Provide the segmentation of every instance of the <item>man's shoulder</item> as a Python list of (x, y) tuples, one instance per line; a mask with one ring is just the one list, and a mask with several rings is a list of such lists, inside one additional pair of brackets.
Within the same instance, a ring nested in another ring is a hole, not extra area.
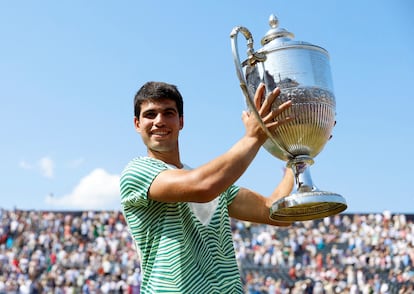
[(150, 186), (156, 176), (161, 172), (167, 168), (165, 164), (161, 161), (153, 158), (147, 157), (136, 157), (129, 162), (123, 170), (121, 174), (120, 180), (120, 184), (121, 194), (123, 198), (132, 196), (132, 199), (135, 199), (136, 195), (141, 195), (142, 199), (146, 198), (147, 193)]

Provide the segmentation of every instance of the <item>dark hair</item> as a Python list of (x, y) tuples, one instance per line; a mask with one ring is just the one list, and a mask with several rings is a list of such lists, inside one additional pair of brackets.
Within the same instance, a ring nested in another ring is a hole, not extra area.
[(170, 99), (176, 102), (177, 109), (180, 117), (184, 116), (183, 115), (183, 100), (182, 96), (175, 85), (170, 84), (163, 82), (157, 82), (151, 81), (144, 84), (138, 91), (135, 96), (134, 101), (134, 114), (138, 119), (140, 114), (141, 109), (141, 105), (144, 101), (162, 99)]

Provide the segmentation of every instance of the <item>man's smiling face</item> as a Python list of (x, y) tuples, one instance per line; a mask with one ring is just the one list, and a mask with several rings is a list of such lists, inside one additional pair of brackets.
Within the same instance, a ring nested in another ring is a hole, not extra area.
[(183, 117), (180, 117), (177, 108), (175, 101), (168, 99), (159, 99), (153, 100), (144, 101), (141, 105), (141, 110), (139, 120), (135, 117), (134, 121), (136, 130), (140, 133), (143, 141), (147, 147), (149, 152), (170, 152), (174, 151), (178, 152), (178, 140), (179, 132), (183, 127)]

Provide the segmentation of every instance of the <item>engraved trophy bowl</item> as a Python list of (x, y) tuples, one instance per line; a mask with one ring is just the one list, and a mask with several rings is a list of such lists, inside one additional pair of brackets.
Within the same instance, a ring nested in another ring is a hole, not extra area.
[[(347, 206), (345, 198), (338, 194), (320, 190), (313, 184), (309, 167), (314, 163), (314, 159), (322, 150), (331, 136), (335, 123), (335, 109), (336, 105), (330, 69), (328, 52), (323, 48), (306, 42), (294, 41), (294, 35), (286, 30), (278, 27), (278, 19), (272, 14), (269, 19), (270, 28), (266, 35), (261, 39), (262, 48), (255, 52), (252, 35), (247, 28), (240, 26), (235, 27), (230, 34), (233, 56), (240, 85), (249, 109), (261, 123), (268, 137), (263, 146), (270, 154), (282, 160), (287, 162), (286, 166), (292, 169), (295, 176), (295, 189), (291, 194), (273, 203), (270, 212), (270, 219), (287, 222), (313, 220), (337, 214), (345, 210)], [(260, 83), (265, 83), (266, 95), (276, 87), (280, 87), (281, 93), (272, 105), (272, 109), (277, 109), (279, 105), (288, 100), (292, 100), (292, 105), (288, 110), (281, 114), (281, 118), (288, 116), (295, 117), (292, 121), (282, 125), (272, 133), (266, 128), (253, 102), (255, 92)], [(239, 32), (247, 39), (247, 59), (241, 62), (239, 57), (237, 39)]]

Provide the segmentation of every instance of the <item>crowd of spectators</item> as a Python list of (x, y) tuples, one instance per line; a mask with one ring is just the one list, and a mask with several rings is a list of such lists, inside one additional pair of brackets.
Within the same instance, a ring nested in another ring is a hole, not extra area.
[[(316, 221), (298, 222), (287, 228), (281, 228), (231, 220), (235, 249), (246, 293), (257, 294), (313, 293), (317, 294), (346, 293), (358, 294), (375, 293), (414, 293), (414, 228), (412, 216), (386, 212), (379, 214), (343, 214)], [(64, 294), (81, 293), (125, 293), (132, 294), (139, 293), (140, 277), (140, 262), (123, 216), (120, 211), (88, 211), (72, 212), (7, 210), (0, 209), (0, 294), (25, 293), (31, 294), (42, 293)]]
[(283, 229), (260, 225), (256, 225), (240, 222), (233, 222), (233, 232), (235, 248), (247, 293), (251, 294), (266, 293), (313, 293), (317, 294), (344, 293), (360, 294), (371, 293), (414, 293), (414, 228), (412, 215), (397, 214), (393, 215), (389, 211), (379, 214), (349, 214), (338, 215), (321, 220), (296, 223), (291, 227)]

